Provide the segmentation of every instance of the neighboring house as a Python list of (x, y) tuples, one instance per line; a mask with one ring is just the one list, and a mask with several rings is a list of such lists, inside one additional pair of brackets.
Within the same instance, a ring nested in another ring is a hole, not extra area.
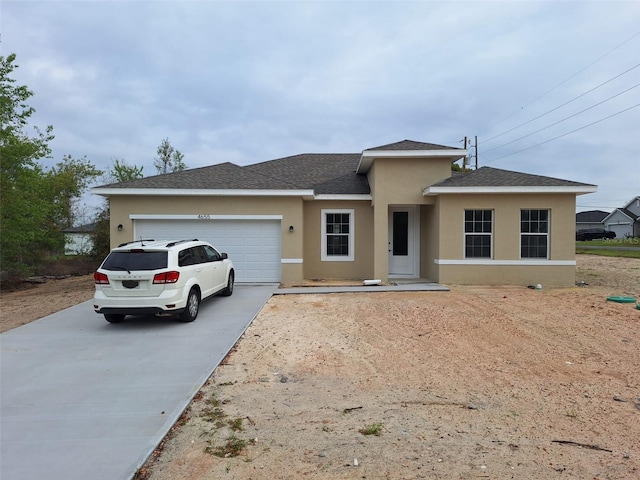
[(640, 196), (636, 196), (622, 208), (618, 208), (611, 212), (603, 221), (604, 229), (616, 232), (616, 238), (635, 237), (640, 237)]
[(93, 239), (92, 235), (96, 228), (96, 223), (92, 223), (77, 227), (73, 227), (64, 229), (62, 231), (65, 241), (65, 255), (82, 255), (91, 253), (93, 249)]
[(576, 231), (585, 229), (604, 228), (603, 220), (609, 213), (604, 211), (598, 210), (593, 210), (589, 211), (580, 212), (576, 214)]
[(594, 185), (485, 167), (466, 174), (452, 174), (451, 164), (467, 155), (464, 149), (406, 140), (350, 154), (304, 154), (243, 166), (226, 163), (93, 188), (92, 193), (110, 198), (111, 245), (142, 238), (197, 238), (209, 241), (232, 258), (239, 282), (275, 282), (296, 283), (308, 279), (379, 279), (386, 282), (405, 277), (454, 284), (518, 284), (573, 285), (575, 281), (575, 233), (573, 227), (577, 195), (596, 192)]

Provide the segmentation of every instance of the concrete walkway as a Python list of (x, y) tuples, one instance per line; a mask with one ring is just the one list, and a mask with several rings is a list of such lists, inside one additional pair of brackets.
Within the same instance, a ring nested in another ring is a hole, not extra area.
[(446, 286), (418, 281), (386, 286), (321, 286), (278, 289), (276, 285), (237, 285), (232, 297), (217, 297), (204, 301), (196, 322), (183, 324), (171, 318), (129, 317), (123, 324), (110, 324), (93, 312), (91, 300), (0, 335), (0, 480), (110, 480), (131, 479), (168, 432), (196, 394), (272, 295), (296, 294), (413, 291), (449, 291)]
[(274, 295), (296, 294), (343, 293), (370, 292), (422, 292), (449, 291), (449, 288), (443, 285), (431, 282), (423, 281), (397, 281), (395, 285), (375, 285), (367, 286), (363, 285), (343, 286), (309, 286), (275, 289)]
[(123, 324), (110, 324), (94, 312), (89, 301), (2, 334), (0, 338), (0, 479), (5, 480), (111, 480), (130, 479), (158, 445), (201, 387), (233, 346), (275, 290), (276, 285), (256, 286), (237, 285), (232, 297), (215, 297), (202, 303), (200, 314), (194, 323), (182, 324), (171, 318), (129, 317)]

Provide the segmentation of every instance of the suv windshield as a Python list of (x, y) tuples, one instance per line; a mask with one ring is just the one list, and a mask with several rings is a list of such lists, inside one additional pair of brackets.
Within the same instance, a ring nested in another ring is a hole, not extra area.
[(167, 268), (167, 251), (119, 251), (117, 252), (111, 252), (104, 262), (101, 268), (106, 270), (127, 271), (154, 270)]

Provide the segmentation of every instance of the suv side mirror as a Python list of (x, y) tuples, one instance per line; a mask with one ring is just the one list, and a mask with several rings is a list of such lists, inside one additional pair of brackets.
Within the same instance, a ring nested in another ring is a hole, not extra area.
[(228, 259), (228, 254), (226, 253), (220, 253), (220, 257), (222, 260), (227, 259)]

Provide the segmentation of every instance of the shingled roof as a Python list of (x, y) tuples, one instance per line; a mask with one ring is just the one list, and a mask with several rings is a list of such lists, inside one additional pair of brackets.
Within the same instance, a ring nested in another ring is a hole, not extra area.
[[(397, 142), (367, 149), (364, 151), (389, 151), (412, 150), (456, 150), (456, 148), (436, 144), (420, 142), (405, 139), (399, 142)], [(458, 150), (464, 150), (463, 148)]]
[[(367, 176), (356, 172), (365, 152), (378, 151), (462, 150), (440, 145), (405, 140), (366, 150), (362, 153), (328, 154), (301, 154), (244, 166), (239, 166), (228, 162), (169, 174), (159, 175), (97, 187), (94, 193), (113, 194), (118, 190), (192, 190), (207, 190), (230, 191), (273, 191), (297, 193), (302, 192), (312, 192), (317, 195), (367, 195), (371, 193)], [(424, 194), (434, 194), (450, 188), (477, 187), (565, 187), (590, 188), (595, 186), (577, 182), (486, 167), (464, 174), (454, 174), (449, 178), (427, 188)]]
[(452, 187), (596, 187), (593, 185), (578, 182), (537, 175), (530, 174), (487, 167), (482, 167), (469, 173), (453, 176), (438, 183), (431, 186), (429, 188)]
[(295, 188), (304, 190), (311, 189), (317, 194), (370, 194), (370, 189), (366, 176), (356, 174), (356, 170), (361, 154), (302, 154), (259, 163), (243, 167), (249, 171), (266, 177), (274, 176), (295, 186)]
[(601, 223), (604, 218), (610, 214), (604, 211), (598, 210), (592, 210), (590, 211), (586, 211), (580, 212), (576, 214), (576, 223)]
[(367, 177), (354, 173), (360, 158), (360, 154), (303, 154), (241, 167), (231, 163), (225, 163), (167, 174), (148, 177), (104, 186), (98, 188), (121, 189), (200, 189), (225, 190), (312, 190), (317, 194), (370, 194)]

